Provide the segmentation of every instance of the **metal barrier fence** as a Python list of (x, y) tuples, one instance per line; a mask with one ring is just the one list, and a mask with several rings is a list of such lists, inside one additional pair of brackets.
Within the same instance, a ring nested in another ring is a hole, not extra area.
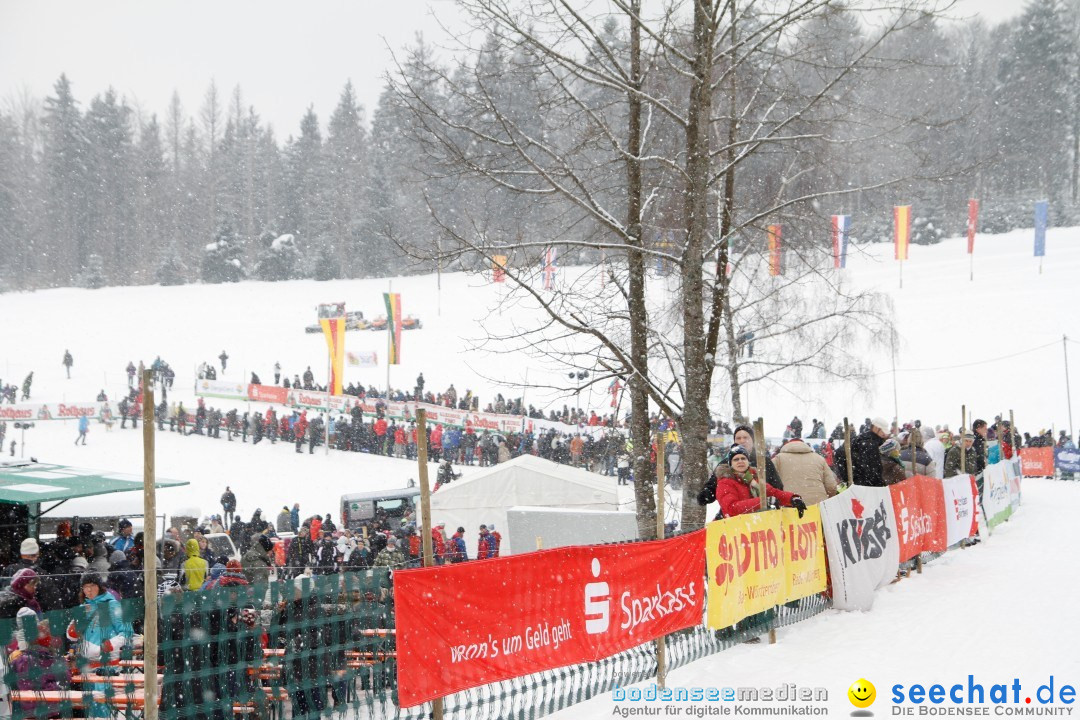
[[(397, 651), (395, 646), (392, 579), (388, 569), (379, 569), (255, 585), (238, 584), (197, 592), (181, 592), (160, 597), (159, 646), (160, 717), (164, 720), (225, 720), (230, 717), (267, 718), (338, 716), (368, 720), (429, 718), (430, 704), (401, 710), (396, 704)], [(14, 718), (95, 717), (141, 716), (146, 675), (141, 649), (142, 598), (114, 601), (109, 596), (66, 610), (45, 613), (40, 624), (33, 615), (0, 621), (0, 640), (6, 643), (3, 678), (11, 695)], [(444, 699), (445, 717), (454, 720), (537, 719), (620, 686), (628, 686), (656, 676), (655, 644), (651, 642), (599, 661), (542, 672), (457, 693)], [(815, 596), (754, 616), (718, 633), (699, 626), (667, 636), (667, 661), (669, 670), (820, 613), (830, 605), (825, 597)]]

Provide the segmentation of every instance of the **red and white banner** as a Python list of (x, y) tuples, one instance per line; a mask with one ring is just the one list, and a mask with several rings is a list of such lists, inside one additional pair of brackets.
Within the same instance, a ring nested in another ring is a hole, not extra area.
[(834, 608), (853, 610), (869, 610), (872, 606), (876, 588), (886, 585), (895, 578), (899, 562), (899, 543), (891, 494), (889, 488), (855, 486), (819, 504), (830, 571)]
[(899, 560), (904, 561), (926, 552), (944, 552), (948, 546), (944, 494), (942, 482), (936, 478), (924, 476), (915, 476), (889, 487), (891, 493), (899, 543)]
[(394, 575), (397, 627), (399, 706), (409, 707), (465, 689), (554, 668), (602, 659), (669, 633), (701, 623), (704, 603), (705, 530), (665, 540), (600, 546), (574, 546), (467, 563), (397, 571)]
[(327, 410), (348, 412), (358, 404), (366, 417), (376, 416), (376, 402), (384, 402), (386, 417), (396, 420), (412, 420), (418, 407), (426, 410), (428, 422), (465, 428), (470, 426), (477, 434), (487, 430), (503, 433), (526, 431), (536, 434), (553, 428), (562, 433), (577, 433), (597, 438), (608, 432), (611, 428), (585, 425), (575, 426), (557, 422), (514, 415), (475, 412), (448, 408), (444, 406), (425, 403), (391, 401), (363, 400), (347, 395), (328, 398), (325, 392), (288, 389), (264, 385), (248, 385), (247, 390), (247, 399), (255, 402), (264, 402), (323, 411)]
[(1043, 476), (1050, 477), (1054, 476), (1054, 455), (1052, 447), (1034, 447), (1019, 449), (1023, 477), (1038, 477)]
[(974, 537), (978, 529), (977, 519), (978, 493), (974, 475), (960, 475), (942, 480), (945, 508), (946, 541), (949, 547), (964, 539)]
[(101, 413), (101, 408), (108, 403), (63, 403), (0, 405), (0, 421), (27, 421), (32, 422), (50, 420), (64, 420), (77, 419), (83, 416), (94, 418), (99, 417)]
[(248, 399), (252, 401), (261, 402), (265, 402), (273, 404), (286, 404), (288, 401), (289, 390), (282, 387), (252, 384), (248, 386)]

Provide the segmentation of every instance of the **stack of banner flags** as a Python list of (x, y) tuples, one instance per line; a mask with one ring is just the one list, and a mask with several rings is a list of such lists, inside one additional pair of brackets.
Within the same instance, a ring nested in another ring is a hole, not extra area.
[(545, 254), (545, 261), (543, 275), (543, 287), (546, 291), (554, 289), (554, 282), (557, 269), (557, 249), (554, 245), (546, 249)]

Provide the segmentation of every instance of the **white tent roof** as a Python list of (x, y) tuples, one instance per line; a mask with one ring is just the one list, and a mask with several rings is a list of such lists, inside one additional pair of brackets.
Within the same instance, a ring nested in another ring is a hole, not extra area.
[[(464, 527), (470, 558), (475, 558), (479, 524), (496, 525), (502, 537), (502, 554), (511, 554), (506, 521), (506, 511), (515, 506), (555, 507), (582, 510), (619, 510), (616, 479), (559, 464), (530, 455), (522, 455), (507, 462), (465, 474), (461, 479), (452, 482), (431, 495), (431, 513), (433, 523), (445, 522), (448, 537), (460, 526)], [(519, 548), (523, 552), (534, 548)]]

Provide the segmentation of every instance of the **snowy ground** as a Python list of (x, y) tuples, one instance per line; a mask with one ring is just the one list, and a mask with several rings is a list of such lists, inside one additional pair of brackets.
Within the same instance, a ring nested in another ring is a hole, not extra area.
[[(894, 304), (901, 337), (897, 351), (899, 415), (958, 426), (962, 402), (973, 415), (989, 418), (1013, 408), (1020, 430), (1067, 426), (1061, 335), (1080, 337), (1080, 316), (1075, 311), (1075, 280), (1080, 274), (1080, 228), (1050, 229), (1043, 274), (1031, 254), (1031, 230), (978, 238), (974, 282), (969, 282), (965, 239), (955, 238), (932, 247), (912, 247), (901, 291), (890, 244), (852, 250), (847, 272), (854, 282), (889, 292)], [(178, 373), (171, 398), (191, 404), (196, 366), (226, 350), (230, 356), (227, 372), (218, 378), (247, 380), (252, 370), (268, 383), (276, 360), (291, 377), (310, 365), (319, 379), (325, 374), (326, 348), (322, 335), (304, 333), (318, 302), (340, 301), (373, 317), (382, 313), (382, 297), (392, 281), (375, 279), (327, 282), (251, 283), (206, 286), (66, 289), (0, 295), (0, 380), (20, 384), (28, 371), (35, 370), (34, 401), (88, 401), (104, 389), (114, 400), (126, 386), (125, 365), (162, 355)], [(434, 275), (392, 279), (393, 290), (402, 294), (403, 312), (421, 317), (424, 328), (403, 333), (402, 364), (391, 369), (391, 385), (410, 388), (421, 370), (430, 389), (473, 389), (485, 404), (499, 391), (511, 398), (522, 393), (522, 384), (566, 384), (565, 370), (498, 347), (476, 347), (487, 331), (503, 332), (533, 323), (540, 313), (525, 306), (500, 314), (496, 305), (507, 289), (478, 276), (443, 275), (440, 293)], [(204, 513), (214, 510), (225, 483), (234, 486), (243, 514), (260, 507), (268, 513), (299, 500), (304, 511), (335, 512), (340, 493), (401, 486), (418, 472), (412, 462), (353, 455), (299, 456), (283, 447), (241, 445), (165, 434), (158, 439), (160, 475), (190, 481), (190, 488), (162, 495), (167, 507), (198, 506)], [(777, 436), (794, 413), (805, 421), (822, 416), (830, 428), (846, 413), (854, 419), (893, 415), (893, 387), (888, 358), (878, 358), (876, 384), (868, 399), (843, 383), (793, 384), (779, 380), (750, 390), (749, 413), (765, 416), (767, 433)], [(138, 434), (92, 428), (88, 447), (71, 447), (76, 431), (73, 422), (41, 423), (27, 434), (27, 452), (40, 459), (137, 472), (142, 463)], [(386, 333), (348, 332), (347, 350), (376, 352), (385, 361)], [(346, 368), (345, 381), (384, 386), (387, 369)], [(576, 400), (529, 388), (526, 403), (572, 405)], [(607, 412), (609, 396), (601, 389), (583, 393), (579, 403)], [(66, 348), (74, 355), (73, 377), (67, 381), (60, 361)], [(1072, 345), (1073, 378), (1080, 383), (1080, 346)], [(713, 411), (726, 417), (729, 411), (718, 387)], [(572, 282), (579, 271), (563, 268), (561, 282)], [(657, 281), (652, 292), (662, 292), (668, 282)], [(231, 403), (210, 399), (209, 404), (229, 408)]]
[[(1032, 479), (1024, 481), (1022, 509), (976, 548), (953, 551), (927, 565), (923, 573), (880, 590), (870, 613), (831, 611), (779, 632), (777, 644), (743, 645), (671, 672), (668, 687), (776, 687), (784, 683), (827, 689), (829, 717), (847, 717), (854, 709), (846, 697), (848, 685), (864, 677), (875, 685), (879, 697), (871, 709), (878, 718), (896, 713), (890, 699), (892, 685), (966, 684), (969, 673), (989, 691), (991, 685), (1021, 680), (1021, 705), (1030, 695), (1036, 708), (1035, 690), (1054, 676), (1056, 693), (1062, 684), (1080, 687), (1080, 628), (1072, 616), (1073, 601), (1080, 592), (1080, 577), (1075, 573), (1070, 553), (1080, 536), (1074, 517), (1080, 504), (1080, 483)], [(614, 702), (610, 692), (550, 717), (554, 720), (596, 720), (611, 717), (616, 707), (644, 706), (648, 703)], [(702, 702), (697, 707), (724, 705)]]

